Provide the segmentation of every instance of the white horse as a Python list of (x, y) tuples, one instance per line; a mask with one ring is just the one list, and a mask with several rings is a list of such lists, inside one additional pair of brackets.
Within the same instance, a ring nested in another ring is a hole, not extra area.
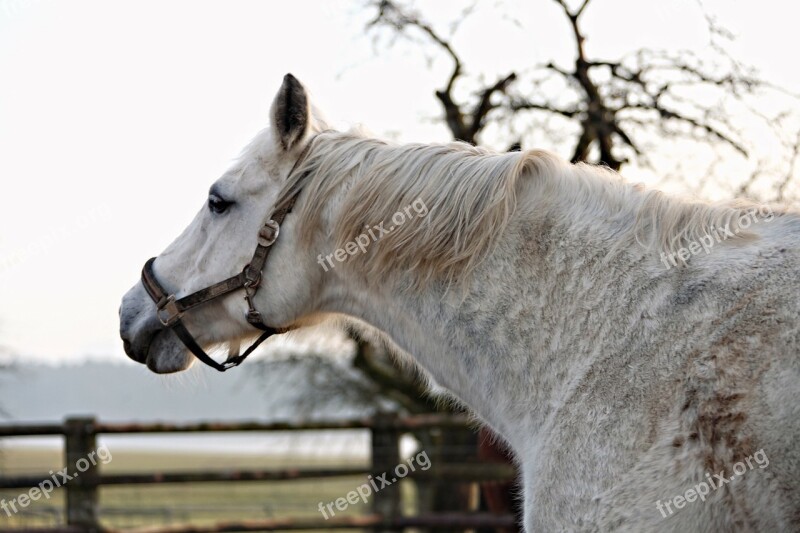
[[(522, 468), (526, 531), (784, 531), (800, 529), (800, 339), (797, 319), (800, 312), (800, 215), (744, 203), (714, 206), (674, 198), (625, 183), (610, 170), (566, 163), (548, 152), (497, 153), (459, 143), (396, 145), (354, 132), (332, 132), (297, 80), (288, 74), (272, 106), (272, 126), (257, 135), (234, 166), (212, 186), (207, 203), (186, 230), (155, 260), (154, 273), (178, 297), (237, 273), (251, 258), (258, 231), (279, 197), (303, 187), (297, 203), (286, 219), (263, 271), (263, 283), (253, 302), (267, 324), (281, 329), (308, 325), (333, 316), (345, 317), (388, 339), (401, 357), (410, 357), (508, 441)], [(140, 282), (124, 298), (119, 317), (127, 354), (159, 374), (185, 370), (195, 360), (174, 335), (162, 327)], [(246, 304), (239, 291), (187, 312), (183, 322), (202, 346), (234, 343), (255, 333), (244, 317)]]

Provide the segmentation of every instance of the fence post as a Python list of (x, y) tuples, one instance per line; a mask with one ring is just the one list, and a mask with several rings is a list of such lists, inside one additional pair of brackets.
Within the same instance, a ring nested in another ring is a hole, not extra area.
[(90, 532), (102, 531), (97, 519), (99, 470), (97, 466), (95, 422), (93, 417), (67, 418), (64, 424), (65, 446), (65, 467), (73, 478), (65, 483), (64, 487), (66, 491), (66, 511), (67, 525), (79, 528), (83, 531)]
[[(372, 418), (374, 422), (371, 432), (372, 473), (373, 481), (379, 490), (372, 495), (372, 508), (373, 512), (381, 515), (385, 518), (390, 519), (400, 516), (401, 510), (401, 498), (400, 485), (395, 473), (395, 468), (400, 461), (399, 439), (400, 435), (395, 422), (398, 415), (392, 413), (379, 413)], [(391, 484), (383, 487), (383, 482), (376, 477), (383, 476), (385, 472), (384, 479)], [(376, 528), (375, 531), (387, 531), (387, 528)]]

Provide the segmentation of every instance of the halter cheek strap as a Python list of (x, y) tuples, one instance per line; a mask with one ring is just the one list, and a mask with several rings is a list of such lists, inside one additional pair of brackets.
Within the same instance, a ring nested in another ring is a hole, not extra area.
[[(156, 305), (157, 316), (165, 328), (172, 329), (185, 346), (202, 362), (218, 371), (223, 372), (240, 364), (264, 341), (278, 331), (264, 324), (261, 313), (255, 308), (253, 299), (262, 281), (262, 272), (270, 252), (280, 233), (280, 227), (286, 217), (291, 211), (303, 187), (298, 186), (284, 202), (278, 202), (282, 207), (273, 213), (271, 217), (259, 230), (257, 246), (250, 262), (236, 275), (178, 299), (163, 288), (156, 278), (153, 268), (155, 257), (148, 260), (142, 269), (141, 280), (146, 291)], [(264, 332), (240, 355), (229, 355), (224, 363), (217, 363), (202, 349), (182, 322), (184, 313), (198, 306), (235, 291), (243, 288), (248, 308), (246, 318), (249, 324)], [(310, 140), (289, 173), (290, 178), (310, 149), (312, 143)]]

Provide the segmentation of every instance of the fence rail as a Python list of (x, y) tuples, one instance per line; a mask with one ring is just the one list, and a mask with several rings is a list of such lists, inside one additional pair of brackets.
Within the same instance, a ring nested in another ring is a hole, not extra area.
[(90, 417), (70, 418), (61, 423), (43, 424), (26, 424), (0, 425), (0, 437), (64, 435), (72, 421), (80, 421), (89, 426), (85, 429), (97, 434), (178, 433), (207, 432), (242, 432), (297, 431), (364, 429), (382, 428), (409, 431), (421, 429), (462, 429), (470, 427), (470, 418), (460, 415), (428, 414), (429, 415), (393, 416), (388, 415), (340, 420), (277, 422), (266, 423), (255, 421), (226, 422), (172, 423), (102, 423)]
[[(399, 439), (403, 433), (431, 430), (468, 431), (471, 425), (466, 417), (454, 415), (423, 415), (405, 416), (382, 415), (373, 417), (344, 420), (282, 422), (211, 422), (180, 424), (157, 423), (141, 424), (102, 423), (91, 417), (68, 418), (61, 424), (28, 424), (0, 425), (0, 437), (43, 436), (63, 436), (65, 465), (74, 465), (97, 450), (97, 435), (184, 433), (270, 432), (365, 429), (371, 433), (371, 461), (369, 467), (266, 469), (102, 474), (98, 463), (87, 463), (87, 468), (77, 477), (61, 487), (66, 493), (66, 526), (50, 528), (0, 528), (0, 532), (98, 532), (109, 533), (114, 530), (102, 526), (98, 517), (99, 490), (101, 486), (176, 483), (283, 481), (306, 479), (323, 479), (360, 475), (378, 475), (388, 471), (400, 462)], [(375, 531), (399, 531), (410, 527), (461, 529), (512, 527), (514, 520), (513, 516), (482, 513), (426, 513), (415, 516), (403, 516), (400, 511), (400, 490), (396, 485), (371, 495), (372, 514), (360, 516), (331, 517), (327, 520), (300, 518), (265, 519), (221, 523), (209, 526), (183, 524), (132, 529), (126, 529), (125, 533), (172, 533), (240, 531), (259, 531), (363, 528)], [(510, 465), (494, 463), (446, 464), (432, 464), (430, 469), (410, 472), (408, 478), (420, 483), (437, 484), (512, 480), (516, 474)], [(50, 477), (46, 474), (39, 476), (0, 477), (0, 489), (22, 489), (34, 487)]]

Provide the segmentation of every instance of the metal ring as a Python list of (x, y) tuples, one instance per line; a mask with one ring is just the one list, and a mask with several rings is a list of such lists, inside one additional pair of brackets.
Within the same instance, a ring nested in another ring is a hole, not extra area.
[(251, 265), (249, 262), (243, 269), (244, 282), (243, 285), (245, 289), (253, 289), (259, 286), (262, 279), (262, 271), (257, 271), (256, 277), (252, 278), (247, 275), (251, 269)]

